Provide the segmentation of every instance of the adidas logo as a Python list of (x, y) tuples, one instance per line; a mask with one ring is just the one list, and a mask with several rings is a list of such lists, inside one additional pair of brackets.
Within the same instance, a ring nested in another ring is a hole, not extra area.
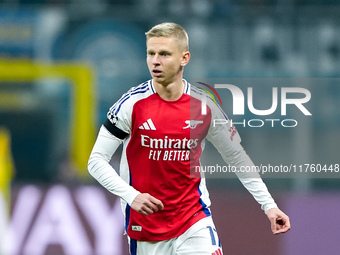
[(142, 227), (137, 225), (132, 225), (132, 231), (142, 231)]
[(151, 119), (151, 118), (149, 119), (140, 126), (139, 129), (150, 130), (156, 130), (156, 128), (153, 123)]

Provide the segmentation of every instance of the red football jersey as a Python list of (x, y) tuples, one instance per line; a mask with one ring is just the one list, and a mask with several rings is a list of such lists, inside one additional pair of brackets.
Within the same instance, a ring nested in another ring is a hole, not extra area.
[[(123, 200), (122, 204), (126, 221), (126, 230), (131, 239), (150, 241), (155, 241), (171, 239), (183, 233), (198, 220), (210, 215), (210, 201), (204, 178), (201, 178), (201, 173), (195, 173), (195, 167), (200, 165), (200, 158), (204, 145), (204, 141), (210, 131), (210, 138), (217, 138), (219, 134), (217, 128), (212, 132), (212, 111), (208, 104), (206, 114), (201, 114), (202, 103), (200, 97), (207, 96), (204, 92), (193, 87), (185, 81), (186, 86), (185, 92), (177, 101), (166, 101), (157, 94), (151, 80), (131, 89), (108, 111), (108, 120), (104, 126), (114, 135), (124, 140), (123, 151), (120, 168), (120, 174), (123, 179), (141, 193), (148, 193), (163, 202), (164, 209), (149, 215), (145, 216), (131, 209), (129, 205)], [(239, 144), (238, 135), (223, 126), (223, 136), (227, 137), (226, 149), (230, 149), (235, 144)], [(225, 114), (216, 106), (219, 118), (226, 118)]]

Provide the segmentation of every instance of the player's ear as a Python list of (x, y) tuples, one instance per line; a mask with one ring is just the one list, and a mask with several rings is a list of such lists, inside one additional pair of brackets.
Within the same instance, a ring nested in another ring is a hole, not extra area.
[(182, 55), (181, 66), (184, 67), (189, 62), (190, 58), (190, 53), (189, 51), (185, 51), (185, 53), (184, 51)]

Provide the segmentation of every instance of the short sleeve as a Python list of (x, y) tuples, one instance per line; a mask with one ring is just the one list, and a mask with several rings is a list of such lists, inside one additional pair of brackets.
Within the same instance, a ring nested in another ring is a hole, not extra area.
[(107, 119), (104, 125), (107, 130), (116, 137), (120, 139), (124, 139), (131, 134), (132, 124), (132, 113), (134, 106), (136, 102), (149, 96), (154, 93), (150, 88), (150, 80), (135, 87), (133, 87), (118, 100), (109, 110), (107, 114)]
[(107, 119), (104, 124), (105, 128), (113, 135), (120, 139), (124, 139), (125, 138), (130, 134), (131, 130), (131, 123), (132, 105), (129, 99), (130, 99), (129, 92), (125, 94), (111, 107), (107, 113)]

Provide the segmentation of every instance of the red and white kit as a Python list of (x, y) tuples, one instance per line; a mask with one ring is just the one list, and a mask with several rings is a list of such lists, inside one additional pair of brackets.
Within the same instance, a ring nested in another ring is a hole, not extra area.
[[(206, 138), (214, 145), (228, 164), (238, 167), (254, 165), (240, 144), (241, 140), (235, 128), (228, 125), (213, 125), (212, 119), (227, 119), (226, 115), (213, 101), (206, 93), (183, 80), (185, 87), (183, 95), (177, 101), (165, 101), (156, 92), (151, 80), (144, 83), (132, 88), (125, 94), (109, 109), (107, 122), (101, 127), (99, 135), (89, 160), (89, 171), (105, 188), (121, 198), (127, 233), (131, 240), (146, 241), (160, 241), (173, 239), (181, 235), (197, 222), (211, 215), (209, 194), (206, 188), (205, 179), (200, 173), (195, 173), (195, 167), (200, 165), (200, 158)], [(261, 205), (264, 211), (277, 207), (261, 178), (247, 178), (239, 176), (241, 182)], [(164, 210), (145, 216), (131, 209), (130, 205), (139, 193), (148, 193), (164, 203)], [(123, 150), (120, 167), (120, 177), (108, 163), (121, 142), (123, 142)], [(206, 115), (201, 113), (202, 104), (201, 99), (206, 98), (207, 107)]]

